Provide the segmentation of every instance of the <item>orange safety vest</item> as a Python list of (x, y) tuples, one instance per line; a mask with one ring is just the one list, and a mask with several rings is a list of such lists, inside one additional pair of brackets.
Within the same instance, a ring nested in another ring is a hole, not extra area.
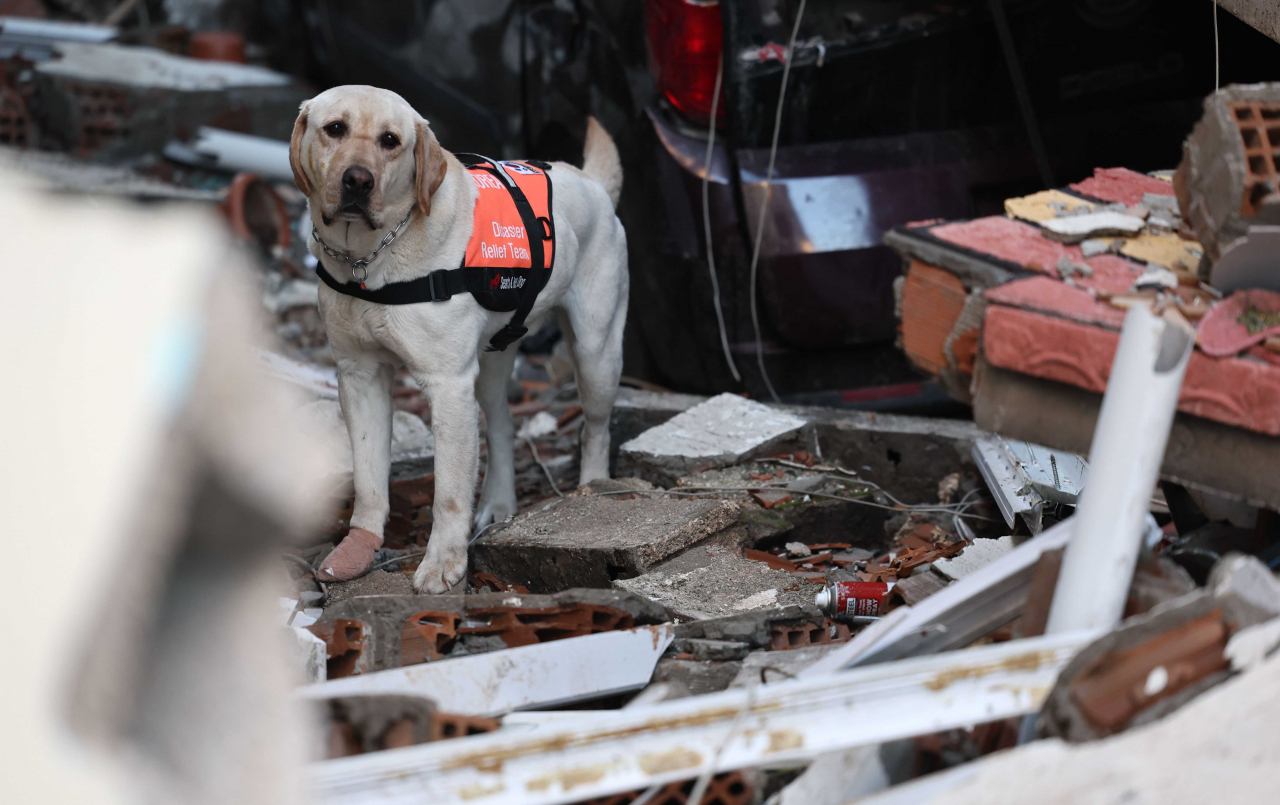
[[(496, 175), (489, 165), (468, 166), (468, 173), (478, 189), (478, 196), (473, 215), (474, 226), (462, 265), (495, 269), (491, 277), (492, 290), (500, 290), (516, 283), (524, 285), (522, 273), (509, 271), (503, 274), (503, 269), (534, 269), (528, 231), (517, 205), (504, 180)], [(554, 237), (550, 231), (551, 209), (551, 184), (545, 170), (523, 162), (504, 161), (498, 163), (524, 194), (541, 231), (532, 233), (547, 243), (542, 263), (535, 267), (549, 269), (554, 262)]]
[(369, 290), (358, 282), (340, 283), (321, 266), (316, 267), (319, 277), (334, 290), (372, 303), (395, 305), (445, 301), (458, 293), (469, 293), (486, 309), (502, 312), (515, 311), (508, 323), (491, 338), (487, 351), (501, 351), (527, 333), (524, 323), (537, 297), (550, 278), (555, 256), (555, 233), (550, 165), (539, 161), (495, 161), (475, 154), (457, 154), (479, 191), (473, 214), (473, 232), (458, 269), (440, 269), (418, 278)]

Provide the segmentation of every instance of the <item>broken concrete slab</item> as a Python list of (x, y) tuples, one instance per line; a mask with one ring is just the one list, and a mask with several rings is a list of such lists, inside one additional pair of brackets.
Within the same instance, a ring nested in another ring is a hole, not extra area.
[(658, 661), (651, 683), (664, 683), (683, 688), (691, 695), (696, 696), (725, 690), (740, 672), (741, 662), (722, 662), (672, 659), (668, 658)]
[(673, 644), (674, 649), (681, 654), (688, 653), (695, 661), (713, 661), (717, 662), (738, 661), (747, 656), (751, 649), (750, 644), (744, 642), (700, 639), (678, 639)]
[(802, 647), (783, 651), (756, 650), (750, 653), (743, 659), (739, 673), (731, 683), (730, 687), (742, 687), (793, 678), (801, 671), (819, 660), (841, 645), (840, 642)]
[(739, 503), (710, 499), (678, 499), (652, 496), (631, 500), (592, 495), (566, 497), (539, 511), (523, 514), (481, 536), (472, 546), (473, 568), (492, 573), (507, 584), (521, 584), (536, 592), (553, 592), (574, 587), (609, 587), (614, 580), (642, 575), (664, 560), (697, 543), (722, 536), (732, 542), (737, 536), (726, 531), (739, 523)]
[(1089, 239), (1120, 236), (1131, 237), (1141, 232), (1145, 224), (1142, 219), (1116, 212), (1107, 211), (1083, 215), (1070, 216), (1051, 219), (1041, 222), (1041, 226), (1046, 237), (1060, 242), (1073, 244)]
[(995, 539), (976, 539), (968, 544), (960, 553), (951, 557), (940, 559), (933, 563), (934, 569), (950, 580), (958, 580), (977, 571), (986, 565), (1012, 551), (1014, 547), (1012, 536), (1006, 536)]
[(707, 397), (666, 392), (654, 392), (623, 387), (619, 389), (611, 414), (610, 427), (611, 463), (617, 459), (620, 446), (650, 429), (666, 422), (675, 416), (705, 401)]
[[(424, 475), (432, 471), (434, 455), (434, 440), (429, 428), (421, 418), (407, 412), (398, 410), (393, 413), (391, 458), (392, 462), (392, 479), (409, 478)], [(321, 399), (307, 404), (299, 410), (298, 421), (301, 428), (309, 437), (331, 445), (331, 451), (337, 458), (328, 473), (336, 475), (351, 474), (353, 463), (350, 441), (339, 403), (335, 400)]]
[(662, 606), (625, 591), (601, 589), (569, 589), (554, 595), (490, 593), (425, 596), (406, 594), (356, 597), (328, 607), (322, 621), (350, 621), (364, 624), (364, 670), (373, 671), (508, 648), (613, 629), (658, 624), (668, 620)]
[(640, 477), (652, 477), (665, 481), (672, 481), (699, 468), (722, 467), (739, 463), (745, 459), (773, 452), (783, 452), (791, 442), (801, 449), (801, 430), (806, 423), (803, 419), (775, 408), (725, 392), (680, 413), (663, 424), (644, 432), (621, 446), (620, 457), (636, 468)]
[(764, 563), (747, 559), (730, 549), (715, 546), (694, 548), (656, 567), (650, 572), (634, 578), (617, 580), (613, 583), (616, 588), (626, 590), (657, 602), (682, 621), (711, 619), (755, 610), (772, 609), (790, 604), (798, 606), (811, 601), (821, 585), (813, 584), (792, 573), (772, 569)]

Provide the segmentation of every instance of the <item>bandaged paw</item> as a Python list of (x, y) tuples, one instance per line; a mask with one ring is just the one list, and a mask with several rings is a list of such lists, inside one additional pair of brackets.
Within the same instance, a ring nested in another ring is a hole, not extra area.
[(363, 528), (353, 527), (346, 537), (340, 543), (323, 561), (317, 571), (317, 577), (320, 582), (347, 581), (365, 574), (373, 564), (376, 552), (382, 546), (382, 538)]

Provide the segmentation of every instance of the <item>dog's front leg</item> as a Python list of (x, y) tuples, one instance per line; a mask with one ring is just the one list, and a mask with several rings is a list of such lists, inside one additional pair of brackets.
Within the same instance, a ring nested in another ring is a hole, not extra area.
[(382, 544), (384, 525), (389, 513), (389, 477), (393, 411), (391, 397), (392, 367), (370, 358), (339, 358), (337, 362), (340, 404), (352, 447), (355, 496), (350, 532), (324, 560), (317, 571), (320, 581), (339, 581), (353, 579), (367, 572)]
[(495, 522), (501, 522), (516, 513), (516, 500), (514, 470), (514, 426), (507, 398), (507, 383), (511, 376), (517, 350), (511, 347), (503, 351), (482, 353), (480, 357), (480, 372), (475, 394), (486, 418), (487, 452), (486, 471), (474, 523), (477, 531)]
[(474, 358), (468, 368), (446, 375), (414, 373), (416, 378), (429, 397), (435, 446), (435, 490), (432, 531), (425, 556), (414, 577), (414, 589), (420, 593), (441, 594), (462, 580), (465, 574), (477, 469), (478, 443), (478, 415), (474, 389), (478, 369)]

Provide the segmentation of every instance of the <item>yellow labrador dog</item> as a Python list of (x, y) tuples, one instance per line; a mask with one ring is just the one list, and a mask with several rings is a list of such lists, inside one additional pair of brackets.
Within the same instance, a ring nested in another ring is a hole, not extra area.
[[(350, 533), (319, 567), (322, 580), (349, 579), (366, 572), (379, 546), (388, 514), (393, 371), (403, 363), (430, 399), (436, 454), (434, 525), (426, 554), (413, 580), (419, 593), (442, 593), (465, 578), (469, 537), (475, 530), (515, 514), (513, 422), (505, 396), (517, 349), (482, 351), (513, 314), (486, 310), (468, 293), (456, 293), (446, 301), (382, 305), (321, 285), (319, 307), (337, 364), (341, 406), (353, 447), (355, 500)], [(292, 135), (290, 154), (296, 185), (308, 198), (315, 234), (309, 246), (330, 276), (343, 284), (355, 280), (370, 291), (458, 267), (471, 238), (479, 185), (459, 160), (439, 145), (427, 122), (397, 94), (370, 86), (344, 86), (328, 90), (303, 104)], [(548, 172), (553, 181), (554, 269), (527, 318), (532, 331), (548, 314), (557, 314), (574, 359), (585, 422), (582, 436), (581, 483), (608, 476), (609, 418), (620, 378), (628, 288), (626, 235), (614, 211), (623, 181), (618, 153), (609, 136), (593, 118), (589, 122), (583, 169), (555, 162)], [(478, 465), (478, 400), (487, 422), (488, 466), (474, 518), (473, 504)]]

